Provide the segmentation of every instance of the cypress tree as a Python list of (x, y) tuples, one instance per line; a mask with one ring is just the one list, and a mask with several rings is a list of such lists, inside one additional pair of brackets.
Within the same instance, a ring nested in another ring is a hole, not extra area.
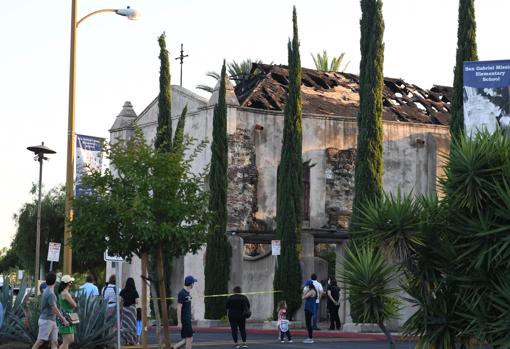
[(301, 245), (301, 228), (303, 216), (302, 123), (301, 78), (301, 69), (296, 8), (293, 7), (293, 40), (288, 42), (289, 77), (289, 90), (284, 110), (284, 124), (280, 163), (278, 172), (277, 185), (277, 237), (281, 242), (281, 254), (278, 258), (278, 263), (276, 267), (274, 281), (274, 289), (280, 292), (274, 294), (275, 310), (277, 303), (281, 300), (286, 300), (288, 307), (288, 314), (292, 318), (301, 305), (301, 296), (302, 280), (299, 253)]
[(382, 0), (361, 0), (362, 17), (360, 21), (361, 35), (360, 43), (361, 51), (360, 74), (359, 83), (360, 109), (357, 120), (358, 129), (357, 144), (357, 155), (355, 163), (355, 190), (353, 202), (353, 210), (351, 224), (351, 228), (355, 229), (359, 209), (365, 200), (373, 199), (382, 196), (383, 150), (383, 136), (382, 113), (383, 109), (382, 98), (384, 83), (383, 69), (384, 53), (384, 46), (383, 39), (384, 25), (382, 13)]
[(160, 74), (159, 79), (160, 91), (158, 97), (158, 124), (155, 145), (156, 149), (161, 149), (165, 151), (170, 151), (172, 147), (172, 132), (171, 109), (171, 96), (170, 73), (170, 67), (167, 48), (166, 50), (166, 34), (164, 33), (157, 39), (160, 47)]
[[(228, 157), (226, 89), (225, 83), (226, 73), (226, 66), (224, 60), (221, 72), (219, 95), (218, 101), (214, 109), (213, 120), (213, 139), (211, 147), (211, 164), (209, 178), (210, 195), (209, 204), (209, 209), (212, 215), (207, 243), (205, 270), (205, 295), (223, 294), (228, 293), (228, 283), (230, 275), (231, 247), (226, 237), (227, 219), (227, 179)], [(225, 299), (221, 297), (205, 298), (205, 318), (210, 319), (219, 319), (225, 315)]]
[[(164, 32), (158, 39), (160, 50), (160, 75), (159, 79), (160, 85), (160, 92), (158, 98), (158, 124), (155, 143), (155, 148), (160, 151), (164, 152), (168, 152), (172, 151), (172, 131), (171, 108), (171, 97), (170, 68), (168, 54), (166, 47), (166, 36)], [(168, 310), (166, 298), (167, 284), (171, 278), (165, 278), (165, 269), (170, 268), (170, 258), (165, 258), (163, 248), (160, 244), (154, 247), (153, 253), (155, 258), (158, 284), (162, 322), (166, 349), (171, 349), (171, 340), (169, 334)], [(161, 224), (163, 221), (164, 213), (156, 213), (156, 219)], [(154, 197), (156, 203), (162, 198), (160, 193), (154, 192)]]
[(464, 132), (463, 94), (463, 61), (477, 61), (476, 26), (474, 0), (459, 0), (458, 23), (458, 36), (456, 56), (456, 64), (454, 70), (453, 95), (452, 100), (451, 117), (450, 132), (453, 139), (459, 136)]

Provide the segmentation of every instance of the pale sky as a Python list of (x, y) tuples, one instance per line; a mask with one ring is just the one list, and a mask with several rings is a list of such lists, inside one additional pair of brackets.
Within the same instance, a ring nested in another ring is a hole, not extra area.
[[(77, 36), (76, 133), (108, 137), (108, 131), (125, 100), (131, 101), (138, 114), (158, 95), (159, 53), (157, 38), (164, 30), (167, 34), (167, 45), (170, 51), (173, 84), (179, 84), (179, 63), (173, 59), (178, 56), (181, 42), (189, 56), (185, 61), (183, 86), (203, 95), (208, 95), (193, 88), (198, 84), (214, 84), (204, 73), (212, 70), (219, 71), (224, 57), (228, 61), (248, 58), (283, 64), (287, 63), (287, 39), (292, 34), (291, 17), (293, 4), (297, 7), (303, 67), (314, 67), (309, 53), (326, 49), (331, 56), (345, 51), (349, 64), (348, 72), (359, 73), (359, 0), (259, 0), (255, 1), (235, 0), (201, 1), (197, 0), (83, 0), (78, 2), (79, 19), (93, 10), (105, 8), (122, 8), (128, 5), (140, 11), (143, 16), (137, 21), (130, 21), (110, 13), (100, 14), (88, 19), (79, 26)], [(70, 17), (71, 1), (57, 0), (0, 0), (0, 92), (2, 164), (0, 174), (0, 247), (9, 245), (16, 228), (12, 216), (30, 198), (29, 189), (38, 177), (38, 164), (25, 147), (44, 143), (58, 152), (44, 165), (43, 184), (46, 189), (65, 182), (69, 62)], [(385, 0), (383, 8), (385, 23), (385, 76), (398, 77), (424, 88), (430, 88), (433, 84), (452, 85), (455, 59), (458, 0)], [(476, 0), (478, 54), (481, 60), (510, 59), (510, 45), (506, 37), (510, 0)]]

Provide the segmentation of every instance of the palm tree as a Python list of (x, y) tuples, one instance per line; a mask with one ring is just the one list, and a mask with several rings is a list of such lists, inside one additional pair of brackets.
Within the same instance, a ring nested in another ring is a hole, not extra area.
[[(316, 70), (320, 71), (329, 72), (340, 72), (340, 66), (345, 56), (345, 52), (341, 53), (338, 57), (333, 56), (330, 61), (326, 50), (323, 50), (322, 54), (318, 53), (315, 55), (311, 53), (312, 58), (314, 62)], [(347, 62), (341, 70), (343, 73), (347, 68), (350, 62)]]
[[(231, 62), (227, 63), (227, 70), (229, 78), (234, 81), (235, 85), (245, 82), (258, 75), (262, 73), (262, 71), (256, 68), (252, 73), (252, 67), (253, 63), (260, 64), (264, 63), (260, 60), (256, 60), (246, 59), (239, 62), (234, 60)], [(208, 85), (198, 84), (196, 88), (212, 93), (214, 88)], [(221, 75), (216, 72), (210, 71), (206, 73), (206, 76), (210, 77), (218, 81)]]

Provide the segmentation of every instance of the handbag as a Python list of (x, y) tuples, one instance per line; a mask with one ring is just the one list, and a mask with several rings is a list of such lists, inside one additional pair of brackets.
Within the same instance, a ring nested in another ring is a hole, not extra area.
[(80, 323), (80, 321), (78, 313), (74, 312), (70, 313), (63, 313), (63, 315), (67, 322), (71, 325), (76, 325)]

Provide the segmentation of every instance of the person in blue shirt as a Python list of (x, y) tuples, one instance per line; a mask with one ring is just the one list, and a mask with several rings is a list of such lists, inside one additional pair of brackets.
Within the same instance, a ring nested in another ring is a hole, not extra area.
[(99, 296), (99, 292), (97, 286), (93, 284), (94, 280), (92, 275), (88, 275), (86, 278), (86, 282), (81, 286), (80, 285), (79, 291), (87, 297), (94, 296)]
[(312, 317), (316, 306), (317, 294), (317, 290), (315, 289), (313, 281), (309, 279), (305, 283), (305, 289), (302, 297), (305, 303), (304, 306), (306, 327), (308, 332), (308, 337), (302, 342), (310, 344), (314, 343), (313, 336)]
[(182, 340), (176, 344), (175, 348), (181, 348), (184, 344), (186, 349), (191, 349), (193, 340), (193, 331), (191, 322), (192, 318), (191, 313), (191, 305), (192, 297), (189, 292), (192, 290), (193, 286), (197, 281), (193, 276), (189, 275), (185, 277), (184, 283), (184, 287), (179, 293), (177, 298), (178, 302), (177, 307), (177, 312), (178, 326), (181, 330), (181, 336)]

